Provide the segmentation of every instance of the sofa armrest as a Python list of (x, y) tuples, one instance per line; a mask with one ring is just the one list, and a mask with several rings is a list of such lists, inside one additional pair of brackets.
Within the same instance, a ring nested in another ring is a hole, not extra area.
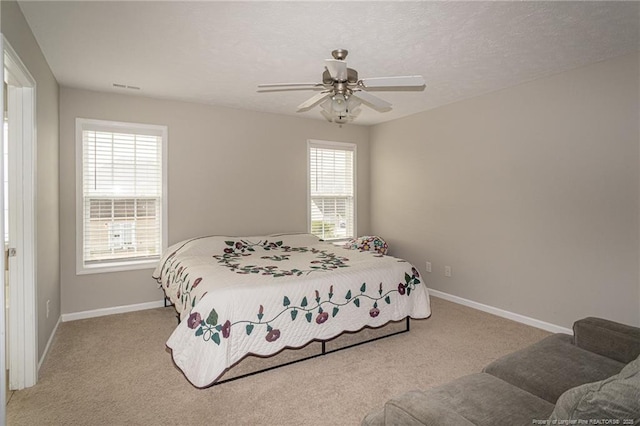
[(384, 407), (384, 425), (396, 425), (411, 426), (415, 425), (434, 426), (473, 426), (474, 424), (450, 408), (427, 396), (423, 392), (417, 391), (411, 391), (397, 398), (388, 401)]
[(624, 363), (628, 363), (632, 361), (640, 355), (640, 328), (635, 327), (599, 318), (589, 317), (575, 322), (573, 326), (575, 345), (581, 348), (607, 357)]
[(384, 409), (378, 409), (380, 410), (373, 411), (366, 415), (362, 421), (360, 426), (385, 426), (384, 421)]

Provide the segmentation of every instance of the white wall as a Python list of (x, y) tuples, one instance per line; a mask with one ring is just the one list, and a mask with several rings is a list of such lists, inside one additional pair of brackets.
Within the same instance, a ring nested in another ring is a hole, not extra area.
[(357, 143), (358, 191), (358, 233), (369, 233), (369, 165), (368, 128), (355, 125), (339, 127), (324, 121), (216, 107), (198, 104), (94, 92), (63, 87), (60, 91), (60, 116), (61, 278), (63, 314), (162, 300), (162, 294), (151, 277), (152, 270), (76, 276), (75, 269), (75, 117), (167, 125), (169, 133), (169, 244), (199, 235), (254, 235), (284, 232), (306, 232), (307, 220), (307, 139), (321, 139)]
[[(594, 315), (640, 326), (639, 243), (639, 69), (637, 53), (585, 67), (372, 127), (371, 134), (371, 229), (389, 241), (392, 253), (408, 259), (424, 271), (425, 260), (433, 263), (433, 272), (425, 277), (430, 288), (568, 328), (578, 318)], [(444, 265), (453, 267), (453, 277), (444, 278)]]

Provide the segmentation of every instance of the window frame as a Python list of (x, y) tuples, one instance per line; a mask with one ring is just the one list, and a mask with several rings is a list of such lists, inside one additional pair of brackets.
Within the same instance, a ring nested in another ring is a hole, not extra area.
[[(76, 274), (78, 275), (146, 269), (153, 269), (168, 246), (168, 148), (168, 126), (148, 124), (80, 118), (76, 117), (76, 123), (76, 250)], [(106, 261), (98, 264), (84, 264), (84, 196), (83, 181), (84, 177), (83, 162), (84, 147), (83, 140), (83, 130), (99, 130), (111, 132), (132, 133), (138, 132), (158, 135), (162, 138), (161, 147), (161, 183), (162, 187), (160, 208), (161, 252), (157, 257), (142, 259), (138, 260), (134, 259)]]
[(348, 151), (353, 152), (353, 165), (352, 169), (353, 177), (353, 236), (349, 237), (328, 238), (324, 241), (337, 242), (345, 241), (354, 238), (358, 235), (357, 230), (357, 147), (356, 143), (309, 139), (307, 141), (307, 228), (307, 232), (311, 234), (312, 229), (311, 192), (311, 147)]

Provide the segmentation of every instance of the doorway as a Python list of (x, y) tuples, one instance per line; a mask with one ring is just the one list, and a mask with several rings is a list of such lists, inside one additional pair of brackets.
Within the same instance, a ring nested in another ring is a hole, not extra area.
[(0, 278), (8, 277), (8, 306), (4, 330), (6, 334), (6, 366), (8, 370), (8, 387), (12, 390), (17, 390), (32, 386), (36, 383), (38, 366), (37, 355), (37, 323), (35, 273), (35, 102), (35, 81), (8, 42), (3, 37), (2, 41), (3, 59), (3, 79), (6, 88), (7, 138), (2, 137), (7, 156), (3, 165), (7, 168), (7, 184), (2, 186), (2, 205), (6, 201), (8, 205), (0, 211), (0, 217), (9, 216), (1, 221), (5, 226), (5, 254), (4, 259), (9, 271)]

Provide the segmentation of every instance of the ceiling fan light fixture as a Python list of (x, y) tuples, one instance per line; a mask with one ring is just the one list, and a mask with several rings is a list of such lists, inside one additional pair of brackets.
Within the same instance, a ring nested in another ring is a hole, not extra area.
[(321, 108), (325, 111), (330, 114), (333, 112), (332, 105), (332, 100), (329, 98), (320, 104)]
[(361, 105), (361, 102), (357, 98), (353, 96), (349, 96), (349, 97), (347, 100), (347, 111), (351, 112), (352, 111), (356, 109), (357, 107)]
[(347, 116), (339, 115), (334, 118), (334, 122), (340, 124), (344, 124), (352, 120)]
[(332, 52), (333, 59), (326, 59), (321, 83), (282, 83), (260, 84), (257, 88), (279, 88), (276, 90), (295, 90), (300, 87), (311, 90), (316, 90), (322, 86), (323, 90), (298, 106), (298, 112), (305, 112), (316, 106), (320, 106), (322, 116), (331, 122), (341, 124), (353, 121), (361, 112), (360, 106), (364, 105), (380, 112), (390, 111), (392, 104), (368, 92), (369, 88), (377, 89), (412, 88), (416, 90), (424, 90), (425, 84), (424, 78), (418, 75), (368, 78), (360, 80), (356, 69), (348, 68), (345, 60), (348, 53), (346, 49), (337, 49)]
[[(318, 104), (321, 108), (320, 112), (327, 121), (339, 124), (344, 124), (353, 121), (361, 111), (360, 106), (362, 102), (354, 97), (347, 95), (338, 94), (331, 97)], [(346, 102), (340, 105), (346, 105), (345, 109), (341, 111), (334, 109), (334, 96), (344, 96)]]
[(360, 113), (362, 110), (361, 108), (357, 107), (356, 108), (350, 109), (348, 110), (349, 114), (352, 118), (356, 118)]
[(337, 112), (343, 112), (347, 110), (347, 100), (346, 100), (344, 95), (342, 94), (337, 94), (332, 97), (332, 101), (331, 105), (333, 110)]
[(333, 122), (333, 115), (329, 112), (325, 110), (321, 110), (323, 111), (320, 111), (322, 115), (327, 121), (332, 122)]

